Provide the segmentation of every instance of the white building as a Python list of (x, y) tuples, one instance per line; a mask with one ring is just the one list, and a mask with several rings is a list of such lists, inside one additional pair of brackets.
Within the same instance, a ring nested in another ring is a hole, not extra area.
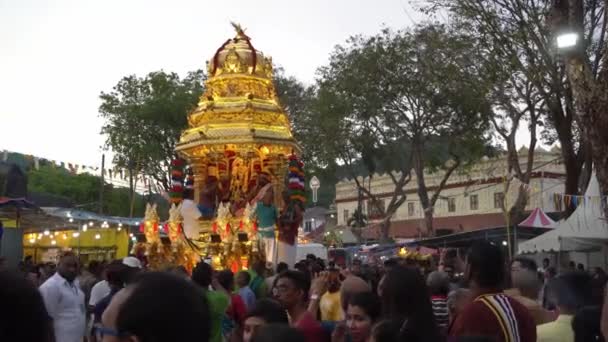
[[(538, 207), (549, 213), (561, 211), (561, 204), (556, 202), (555, 195), (563, 193), (565, 174), (559, 151), (548, 152), (543, 150), (537, 150), (534, 160), (533, 171), (529, 185), (525, 185), (516, 178), (510, 177), (507, 173), (507, 163), (504, 155), (497, 158), (485, 158), (474, 166), (457, 170), (452, 174), (434, 207), (434, 229), (446, 232), (457, 232), (504, 226), (505, 216), (502, 209), (504, 201), (508, 208), (514, 203), (518, 191), (522, 186), (528, 193), (529, 198), (527, 211)], [(404, 188), (408, 198), (391, 218), (390, 236), (396, 238), (415, 238), (424, 236), (424, 217), (417, 191), (416, 178), (412, 171), (412, 179)], [(337, 225), (345, 225), (359, 205), (358, 191), (353, 180), (344, 179), (336, 184)], [(382, 205), (388, 205), (395, 188), (390, 177), (386, 175), (374, 175), (369, 185), (369, 178), (365, 178), (361, 184), (365, 184), (372, 193), (380, 197)], [(442, 170), (434, 173), (426, 173), (425, 179), (430, 198), (443, 176)], [(377, 211), (367, 203), (369, 199), (363, 196), (361, 205), (371, 222), (380, 221)], [(527, 160), (525, 151), (521, 151), (520, 167), (525, 171)], [(375, 229), (369, 229), (363, 233), (368, 238), (378, 237)], [(506, 196), (504, 196), (508, 178), (512, 179)]]

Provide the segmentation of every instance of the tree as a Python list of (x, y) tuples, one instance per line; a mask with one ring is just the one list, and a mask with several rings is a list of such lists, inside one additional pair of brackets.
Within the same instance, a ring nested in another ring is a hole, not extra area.
[[(28, 172), (28, 192), (58, 196), (74, 204), (74, 208), (86, 210), (96, 210), (99, 205), (99, 195), (101, 178), (87, 173), (74, 174), (63, 168), (52, 165), (43, 165), (38, 169), (31, 168)], [(117, 188), (108, 183), (104, 183), (104, 195), (103, 212), (112, 216), (120, 216), (127, 217), (130, 213), (130, 207), (131, 197), (129, 189), (125, 188)], [(133, 215), (140, 217), (144, 216), (145, 203), (150, 199), (135, 193)], [(159, 214), (164, 217), (168, 211), (168, 203), (159, 196), (154, 196), (151, 200), (159, 205)]]
[[(450, 176), (461, 164), (470, 163), (477, 159), (487, 142), (488, 116), (490, 107), (486, 100), (484, 84), (478, 82), (477, 69), (468, 63), (475, 51), (467, 38), (449, 31), (442, 25), (419, 26), (415, 30), (393, 32), (387, 29), (372, 37), (357, 36), (350, 39), (347, 47), (339, 46), (331, 57), (329, 66), (320, 69), (319, 95), (331, 94), (332, 100), (321, 108), (322, 116), (339, 116), (344, 122), (332, 131), (344, 130), (344, 134), (335, 134), (330, 137), (345, 137), (339, 141), (344, 150), (337, 149), (343, 164), (354, 166), (353, 161), (360, 158), (370, 171), (370, 176), (375, 173), (379, 155), (384, 162), (404, 153), (409, 157), (401, 160), (401, 168), (383, 167), (393, 180), (396, 194), (403, 192), (402, 188), (409, 179), (409, 169), (415, 170), (418, 193), (425, 215), (425, 227), (428, 235), (433, 235), (433, 208)], [(442, 171), (442, 181), (434, 188), (427, 187), (424, 172), (433, 169)], [(386, 211), (385, 224), (405, 199), (405, 194), (392, 198)], [(371, 192), (359, 183), (358, 177), (353, 177), (358, 187), (370, 198), (373, 206), (380, 202)], [(384, 235), (389, 231), (385, 225)], [(398, 170), (398, 175), (390, 172)]]
[(124, 77), (109, 93), (102, 92), (100, 96), (102, 103), (99, 109), (101, 117), (106, 119), (101, 132), (107, 136), (106, 145), (115, 153), (114, 165), (128, 170), (131, 195), (131, 212), (134, 203), (137, 175), (142, 173), (153, 178), (158, 188), (168, 192), (170, 185), (170, 163), (174, 156), (175, 146), (182, 132), (187, 126), (187, 115), (195, 106), (203, 90), (204, 73), (200, 70), (188, 73), (182, 80), (176, 73), (167, 73), (163, 71), (153, 72), (142, 78), (134, 75)]
[[(561, 27), (574, 31), (581, 38), (579, 43), (571, 50), (564, 53), (565, 67), (574, 100), (578, 109), (577, 116), (582, 132), (588, 139), (590, 145), (601, 194), (608, 194), (608, 53), (606, 44), (608, 29), (608, 5), (607, 1), (560, 0), (555, 2), (552, 13), (553, 17), (552, 25), (557, 36)], [(608, 218), (608, 206), (604, 206), (604, 216)]]
[[(566, 82), (565, 75), (566, 71), (559, 55), (555, 53), (554, 37), (546, 20), (551, 11), (552, 1), (538, 0), (503, 0), (499, 1), (487, 0), (427, 0), (424, 10), (430, 13), (440, 8), (448, 11), (453, 23), (463, 32), (478, 41), (495, 67), (504, 69), (505, 73), (517, 73), (521, 83), (531, 88), (529, 92), (542, 101), (537, 105), (542, 112), (541, 121), (544, 125), (543, 137), (548, 144), (559, 140), (563, 162), (566, 170), (565, 192), (569, 194), (579, 194), (586, 186), (591, 170), (591, 146), (585, 134), (580, 134), (580, 123), (577, 116), (572, 87)], [(582, 43), (593, 56), (593, 72), (597, 74), (599, 58), (604, 35), (594, 34), (601, 28), (604, 8), (601, 1), (587, 0), (585, 8), (586, 24), (582, 36), (586, 37)], [(520, 96), (518, 100), (524, 100), (525, 96)]]
[[(314, 86), (307, 86), (293, 76), (287, 76), (282, 67), (275, 67), (274, 80), (277, 93), (281, 104), (289, 115), (293, 134), (295, 139), (302, 147), (303, 153), (301, 157), (305, 165), (306, 178), (310, 179), (313, 175), (318, 177), (321, 183), (321, 187), (318, 191), (318, 200), (317, 205), (328, 207), (335, 198), (335, 185), (337, 181), (336, 175), (335, 158), (319, 158), (319, 153), (325, 153), (324, 149), (325, 143), (318, 134), (319, 129), (318, 124), (315, 120), (316, 116), (313, 112), (315, 109), (314, 104), (316, 100), (316, 90)], [(306, 186), (308, 202), (311, 206), (312, 195), (310, 188)]]

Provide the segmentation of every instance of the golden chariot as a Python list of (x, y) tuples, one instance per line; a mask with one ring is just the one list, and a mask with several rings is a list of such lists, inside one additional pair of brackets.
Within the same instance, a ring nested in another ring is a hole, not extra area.
[[(250, 39), (239, 25), (233, 24), (237, 35), (223, 43), (207, 63), (207, 78), (204, 92), (200, 98), (197, 107), (188, 115), (188, 127), (182, 134), (176, 148), (176, 154), (189, 166), (189, 170), (172, 170), (179, 187), (181, 178), (185, 187), (191, 186), (194, 199), (204, 217), (199, 221), (200, 235), (192, 239), (178, 238), (182, 218), (176, 211), (181, 199), (175, 196), (171, 216), (164, 229), (171, 238), (172, 247), (161, 247), (160, 241), (153, 246), (151, 255), (173, 253), (171, 263), (184, 265), (189, 270), (200, 258), (209, 260), (216, 269), (228, 268), (234, 270), (247, 269), (250, 263), (258, 259), (265, 259), (258, 245), (256, 221), (253, 214), (257, 194), (264, 185), (272, 184), (275, 208), (283, 208), (288, 200), (305, 203), (302, 165), (296, 157), (301, 151), (292, 134), (289, 118), (279, 101), (273, 81), (273, 66), (271, 58), (254, 48)], [(143, 230), (150, 229), (157, 234), (160, 229), (155, 230), (154, 215), (150, 211), (142, 225)], [(297, 187), (289, 189), (292, 177), (299, 178)], [(147, 236), (146, 246), (150, 249), (156, 238)], [(286, 198), (285, 191), (291, 191)]]

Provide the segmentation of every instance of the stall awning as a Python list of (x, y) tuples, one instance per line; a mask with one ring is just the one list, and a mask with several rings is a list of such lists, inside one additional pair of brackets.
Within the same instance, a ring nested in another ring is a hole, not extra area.
[(523, 227), (546, 228), (556, 228), (556, 222), (551, 219), (542, 209), (536, 207), (528, 217), (519, 224), (519, 226)]
[(570, 251), (590, 251), (599, 249), (608, 242), (608, 225), (603, 218), (603, 212), (600, 198), (599, 184), (594, 173), (584, 196), (585, 200), (581, 202), (572, 215), (567, 219), (558, 223), (555, 229), (536, 238), (519, 244), (518, 253), (532, 253), (547, 252)]

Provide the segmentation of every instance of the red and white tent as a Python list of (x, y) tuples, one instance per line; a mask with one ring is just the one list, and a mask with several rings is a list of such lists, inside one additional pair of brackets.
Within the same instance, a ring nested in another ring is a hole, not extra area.
[(522, 227), (541, 228), (556, 228), (557, 224), (546, 214), (539, 208), (535, 208), (532, 212), (526, 219), (518, 225)]

